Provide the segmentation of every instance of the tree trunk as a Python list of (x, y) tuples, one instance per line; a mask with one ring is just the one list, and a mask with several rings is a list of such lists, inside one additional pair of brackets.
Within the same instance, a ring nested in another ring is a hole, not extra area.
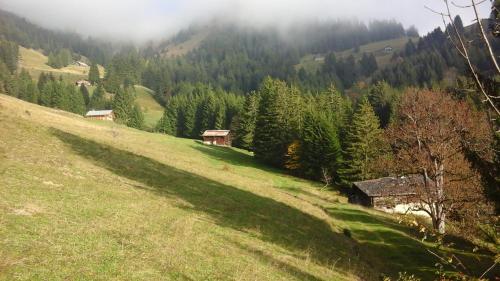
[(436, 188), (435, 219), (433, 219), (434, 229), (441, 234), (445, 234), (445, 219), (444, 198), (444, 165), (436, 160), (434, 162), (436, 170), (436, 177), (435, 184)]

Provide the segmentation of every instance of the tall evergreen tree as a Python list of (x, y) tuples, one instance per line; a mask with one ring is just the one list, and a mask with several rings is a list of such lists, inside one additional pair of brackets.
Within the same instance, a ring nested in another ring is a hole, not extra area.
[(324, 112), (318, 112), (311, 110), (305, 115), (302, 133), (302, 139), (300, 147), (300, 165), (305, 175), (311, 178), (323, 180), (326, 184), (330, 184), (330, 179), (338, 179), (338, 171), (341, 155), (340, 143), (336, 129), (331, 119), (330, 120)]
[(344, 152), (345, 165), (342, 174), (343, 179), (347, 181), (366, 180), (375, 176), (372, 168), (373, 160), (381, 153), (381, 141), (383, 132), (380, 128), (380, 123), (374, 111), (367, 98), (365, 96), (359, 105), (352, 119), (351, 125), (348, 130), (346, 142), (347, 146)]
[(297, 138), (301, 119), (301, 112), (300, 95), (296, 89), (288, 87), (284, 82), (267, 77), (264, 81), (259, 92), (261, 99), (256, 124), (254, 140), (254, 152), (256, 158), (275, 166), (282, 167), (284, 163), (284, 158), (287, 152), (288, 145)]
[(106, 109), (107, 103), (105, 95), (106, 93), (104, 87), (100, 82), (95, 90), (94, 90), (88, 106), (89, 109), (99, 110)]
[(100, 75), (99, 70), (97, 64), (93, 62), (91, 65), (89, 72), (89, 76), (88, 78), (90, 82), (94, 85), (100, 82)]
[(82, 92), (73, 85), (71, 84), (67, 84), (65, 89), (68, 96), (68, 108), (67, 110), (74, 113), (82, 115), (85, 113), (86, 106), (84, 98)]
[(113, 99), (113, 108), (116, 119), (121, 123), (126, 125), (130, 123), (131, 121), (134, 109), (134, 99), (135, 99), (133, 94), (129, 88), (119, 88)]
[(81, 93), (84, 101), (85, 107), (86, 109), (90, 102), (90, 97), (89, 92), (85, 85), (82, 84), (79, 89), (79, 90)]
[(137, 104), (135, 104), (132, 109), (129, 122), (128, 121), (127, 126), (138, 129), (143, 129), (144, 127), (144, 116), (140, 108)]
[(257, 117), (259, 109), (260, 97), (257, 92), (252, 92), (251, 94), (247, 95), (245, 100), (244, 107), (243, 111), (239, 117), (238, 124), (235, 129), (235, 137), (234, 144), (239, 147), (244, 148), (242, 149), (252, 150), (253, 143)]

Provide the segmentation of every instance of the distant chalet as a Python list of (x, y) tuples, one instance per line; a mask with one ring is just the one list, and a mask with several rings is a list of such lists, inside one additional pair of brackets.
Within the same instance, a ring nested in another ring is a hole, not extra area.
[(231, 146), (231, 132), (228, 130), (206, 130), (202, 135), (203, 139), (203, 143), (206, 144), (221, 146)]
[(96, 120), (114, 121), (115, 117), (113, 111), (114, 110), (90, 110), (85, 116), (85, 118)]
[(75, 65), (82, 67), (88, 67), (90, 66), (86, 63), (81, 61), (77, 61), (76, 60)]
[(87, 87), (91, 86), (91, 82), (90, 82), (86, 80), (79, 80), (75, 82), (75, 84), (76, 86), (81, 87), (83, 85)]
[(407, 210), (416, 202), (416, 189), (423, 184), (423, 177), (419, 175), (409, 175), (411, 176), (399, 177), (386, 177), (378, 179), (356, 182), (353, 183), (353, 193), (349, 199), (350, 202), (387, 211), (391, 211), (395, 212)]

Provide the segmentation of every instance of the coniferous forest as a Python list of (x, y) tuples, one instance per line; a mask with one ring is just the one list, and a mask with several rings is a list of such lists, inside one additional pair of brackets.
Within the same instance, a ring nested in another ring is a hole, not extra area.
[[(478, 24), (464, 25), (459, 15), (445, 28), (437, 28), (427, 34), (419, 34), (415, 27), (404, 28), (401, 23), (391, 20), (380, 20), (367, 23), (354, 20), (337, 20), (291, 25), (284, 30), (272, 27), (256, 28), (215, 21), (208, 24), (195, 24), (169, 39), (139, 46), (82, 37), (76, 34), (45, 29), (8, 12), (0, 11), (0, 92), (33, 103), (82, 115), (92, 109), (113, 109), (118, 122), (127, 126), (183, 138), (200, 139), (203, 132), (210, 129), (226, 129), (232, 132), (234, 146), (252, 152), (256, 160), (292, 175), (321, 182), (327, 187), (338, 186), (348, 193), (353, 182), (400, 174), (420, 173), (411, 165), (422, 162), (427, 176), (437, 178), (445, 173), (444, 169), (431, 174), (427, 160), (437, 167), (440, 161), (451, 166), (446, 175), (465, 185), (477, 184), (484, 196), (472, 202), (459, 197), (449, 199), (453, 206), (447, 219), (463, 226), (472, 220), (484, 221), (487, 226), (493, 214), (498, 214), (500, 204), (499, 177), (499, 146), (498, 123), (482, 96), (477, 94), (480, 90), (498, 95), (500, 91), (499, 76), (481, 38)], [(39, 50), (49, 59), (47, 65), (59, 70), (80, 60), (88, 61), (90, 66), (87, 80), (92, 84), (92, 90), (51, 73), (42, 72), (33, 78), (27, 70), (18, 68), (20, 47)], [(152, 90), (154, 99), (164, 107), (164, 113), (153, 129), (144, 125), (144, 114), (137, 102), (135, 85), (142, 85)], [(394, 50), (389, 46), (376, 51), (390, 53), (390, 58), (382, 63), (375, 52), (361, 51), (365, 45), (396, 39), (405, 40), (403, 49)], [(199, 45), (182, 55), (166, 55), (168, 49), (202, 36)], [(474, 72), (463, 58), (463, 51), (456, 46), (455, 31), (468, 41), (467, 49)], [(500, 40), (497, 33), (487, 29), (492, 52), (500, 55)], [(420, 150), (430, 151), (428, 155), (414, 158), (416, 145)], [(318, 64), (308, 68), (303, 59), (309, 56)], [(439, 133), (454, 125), (446, 139)], [(435, 229), (441, 231), (439, 217), (433, 222)], [(429, 101), (447, 105), (442, 108), (434, 107)], [(442, 152), (439, 147), (446, 147), (451, 151), (450, 155)], [(99, 73), (98, 65), (104, 66), (104, 73)], [(481, 210), (472, 212), (474, 204)], [(498, 105), (498, 98), (491, 103)]]

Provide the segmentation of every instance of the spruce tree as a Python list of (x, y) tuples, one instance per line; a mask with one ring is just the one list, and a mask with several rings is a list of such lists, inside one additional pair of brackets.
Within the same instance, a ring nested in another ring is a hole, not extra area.
[(217, 105), (216, 104), (216, 100), (213, 94), (209, 93), (206, 97), (203, 103), (201, 111), (201, 124), (200, 133), (201, 133), (206, 130), (213, 129), (214, 129), (215, 123), (215, 113)]
[(88, 78), (90, 82), (94, 85), (100, 82), (100, 75), (99, 70), (97, 64), (93, 62), (91, 65), (89, 72), (89, 76)]
[(104, 87), (100, 82), (95, 90), (94, 90), (88, 106), (89, 109), (97, 110), (101, 110), (106, 108), (107, 102), (105, 96), (105, 91)]
[(60, 79), (59, 81), (55, 81), (54, 83), (53, 90), (54, 90), (52, 102), (53, 102), (52, 106), (59, 109), (69, 111), (70, 107), (70, 100), (65, 83)]
[(71, 112), (82, 115), (85, 113), (86, 106), (82, 92), (73, 85), (72, 84), (68, 84), (67, 86), (66, 84), (66, 90), (68, 97), (69, 104), (67, 105), (69, 106), (68, 110)]
[(366, 97), (362, 99), (352, 119), (346, 138), (346, 147), (344, 154), (345, 165), (342, 174), (343, 179), (349, 182), (369, 179), (375, 176), (371, 168), (372, 162), (381, 152), (381, 146), (383, 131), (380, 127), (380, 123), (374, 111)]
[(330, 179), (338, 179), (338, 170), (341, 157), (341, 150), (339, 141), (337, 131), (331, 119), (323, 112), (319, 112), (311, 110), (305, 115), (302, 135), (302, 139), (300, 147), (300, 166), (306, 176), (315, 179), (323, 180), (326, 184), (330, 184)]
[(290, 133), (289, 128), (290, 124), (286, 118), (286, 113), (288, 104), (287, 101), (288, 94), (290, 90), (284, 82), (267, 77), (264, 81), (259, 92), (261, 99), (256, 124), (254, 140), (254, 152), (256, 158), (272, 165), (282, 167), (284, 163), (284, 158), (286, 154), (288, 145), (294, 140), (288, 138)]
[(79, 90), (81, 93), (84, 100), (85, 107), (86, 109), (90, 102), (90, 97), (89, 92), (85, 85), (82, 84), (79, 89)]
[(113, 108), (116, 119), (121, 123), (127, 125), (131, 122), (132, 115), (134, 110), (134, 97), (132, 93), (129, 88), (119, 88), (113, 99)]
[(235, 145), (244, 149), (251, 150), (253, 145), (254, 135), (258, 113), (260, 100), (260, 96), (257, 92), (253, 92), (247, 96), (244, 104), (243, 111), (239, 117), (238, 124), (235, 129), (235, 139), (234, 141)]
[(144, 116), (141, 109), (140, 108), (137, 104), (135, 104), (132, 109), (129, 122), (128, 121), (127, 126), (138, 129), (143, 129), (144, 125)]

